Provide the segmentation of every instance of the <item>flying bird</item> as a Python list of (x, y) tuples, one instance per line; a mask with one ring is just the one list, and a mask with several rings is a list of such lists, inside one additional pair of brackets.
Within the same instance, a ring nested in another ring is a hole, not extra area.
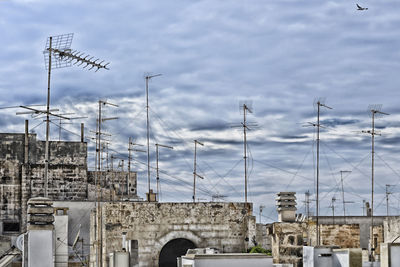
[(361, 11), (368, 10), (368, 8), (361, 7), (359, 4), (356, 4), (357, 8), (357, 10)]

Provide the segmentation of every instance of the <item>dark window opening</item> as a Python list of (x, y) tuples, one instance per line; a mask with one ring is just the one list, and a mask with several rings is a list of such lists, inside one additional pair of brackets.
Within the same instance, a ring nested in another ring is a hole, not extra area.
[(20, 226), (18, 222), (3, 222), (3, 232), (19, 232), (20, 230)]

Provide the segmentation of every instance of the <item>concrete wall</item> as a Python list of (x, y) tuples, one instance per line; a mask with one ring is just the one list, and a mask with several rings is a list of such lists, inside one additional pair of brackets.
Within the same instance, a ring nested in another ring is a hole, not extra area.
[[(247, 212), (244, 203), (159, 203), (137, 202), (120, 202), (118, 203), (104, 203), (101, 210), (103, 245), (103, 262), (106, 262), (106, 255), (113, 251), (121, 249), (121, 240), (122, 232), (127, 232), (127, 240), (138, 240), (139, 266), (157, 266), (160, 252), (164, 245), (173, 239), (184, 238), (193, 242), (196, 247), (211, 247), (216, 248), (223, 252), (242, 252), (254, 245), (251, 240), (255, 239), (256, 231), (255, 217), (251, 216), (252, 212), (252, 205), (248, 203)], [(91, 242), (94, 246), (94, 250), (91, 250), (91, 264), (96, 261), (95, 231), (94, 215), (91, 222)]]

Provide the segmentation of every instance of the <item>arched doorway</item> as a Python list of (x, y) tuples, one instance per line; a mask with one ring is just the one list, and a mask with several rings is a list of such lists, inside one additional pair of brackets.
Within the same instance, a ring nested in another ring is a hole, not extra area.
[(187, 250), (190, 249), (195, 248), (195, 244), (191, 241), (187, 239), (181, 238), (177, 238), (179, 239), (174, 239), (165, 244), (161, 250), (159, 257), (159, 267), (176, 267), (177, 265), (177, 257), (181, 256), (186, 254)]

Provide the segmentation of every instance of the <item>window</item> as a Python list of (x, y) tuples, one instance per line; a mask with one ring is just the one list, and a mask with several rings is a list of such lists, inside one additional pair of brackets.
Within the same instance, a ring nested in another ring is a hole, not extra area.
[(20, 230), (20, 226), (18, 222), (3, 222), (3, 232), (19, 232)]

